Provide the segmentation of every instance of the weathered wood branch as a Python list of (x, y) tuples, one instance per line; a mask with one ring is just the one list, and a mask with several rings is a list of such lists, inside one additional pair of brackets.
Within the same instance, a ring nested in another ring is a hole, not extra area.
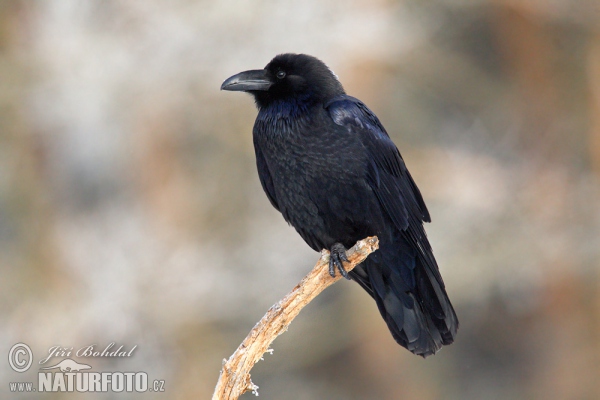
[[(247, 391), (255, 391), (258, 387), (252, 383), (250, 376), (250, 370), (262, 357), (276, 337), (287, 330), (289, 325), (304, 307), (326, 288), (342, 278), (339, 273), (334, 277), (329, 276), (329, 252), (324, 249), (319, 260), (311, 272), (288, 294), (281, 300), (270, 308), (262, 319), (258, 322), (238, 348), (228, 360), (224, 360), (218, 381), (212, 399), (217, 400), (234, 400)], [(358, 242), (346, 252), (349, 262), (343, 264), (348, 272), (367, 258), (369, 254), (378, 249), (378, 237), (369, 237)]]

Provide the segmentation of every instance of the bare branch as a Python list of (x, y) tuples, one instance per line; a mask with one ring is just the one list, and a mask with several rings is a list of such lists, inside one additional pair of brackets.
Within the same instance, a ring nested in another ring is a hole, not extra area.
[[(229, 359), (224, 361), (212, 400), (234, 400), (247, 391), (254, 391), (258, 388), (250, 380), (250, 370), (262, 357), (276, 337), (287, 330), (288, 326), (304, 307), (326, 288), (342, 278), (339, 274), (334, 277), (329, 276), (329, 251), (323, 250), (319, 260), (311, 272), (288, 294), (281, 300), (270, 308), (262, 319), (258, 322), (238, 348)], [(348, 263), (344, 263), (348, 272), (367, 258), (369, 254), (378, 249), (378, 237), (370, 237), (356, 243), (352, 248), (347, 251)]]

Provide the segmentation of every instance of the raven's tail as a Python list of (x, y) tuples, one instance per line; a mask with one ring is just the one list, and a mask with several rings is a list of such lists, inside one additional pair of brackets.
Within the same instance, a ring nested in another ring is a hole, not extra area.
[(457, 317), (448, 297), (434, 258), (430, 252), (422, 253), (405, 242), (392, 244), (382, 243), (380, 249), (372, 254), (351, 272), (351, 277), (373, 296), (384, 319), (395, 340), (401, 345), (415, 354), (425, 357), (436, 353), (442, 346), (453, 343), (459, 325)]

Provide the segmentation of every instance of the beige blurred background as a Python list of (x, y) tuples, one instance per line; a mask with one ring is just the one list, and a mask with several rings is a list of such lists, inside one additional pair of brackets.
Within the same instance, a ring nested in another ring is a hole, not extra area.
[[(321, 58), (339, 75), (348, 93), (362, 99), (377, 113), (401, 151), (426, 200), (434, 222), (426, 227), (461, 324), (456, 343), (424, 361), (394, 343), (371, 298), (354, 283), (340, 281), (312, 303), (274, 344), (274, 353), (255, 366), (252, 377), (264, 399), (600, 399), (600, 3), (596, 1), (485, 0), (271, 1), (112, 0), (0, 1), (0, 350), (0, 397), (33, 399), (210, 398), (223, 359), (229, 356), (267, 309), (295, 285), (319, 258), (269, 204), (257, 179), (251, 132), (256, 112), (250, 96), (218, 91), (222, 80), (242, 70), (260, 68), (279, 52), (304, 52)], [(96, 371), (143, 371), (165, 382), (165, 394), (10, 394), (9, 381), (37, 381), (38, 362), (51, 346), (79, 347), (112, 343), (137, 348), (133, 357), (121, 359), (87, 359)], [(28, 344), (34, 352), (34, 368), (18, 375), (5, 360), (11, 346), (19, 341)]]

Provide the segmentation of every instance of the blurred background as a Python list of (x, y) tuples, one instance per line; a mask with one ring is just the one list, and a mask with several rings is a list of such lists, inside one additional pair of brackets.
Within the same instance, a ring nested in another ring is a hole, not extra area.
[(151, 379), (165, 379), (165, 394), (71, 393), (45, 394), (46, 399), (130, 398), (210, 398), (223, 360), (229, 357), (255, 323), (311, 269), (318, 257), (269, 204), (257, 178), (251, 132), (256, 113), (251, 96), (218, 91), (223, 79), (243, 70), (261, 68), (280, 52), (304, 52), (321, 58), (338, 74), (348, 93), (363, 100), (380, 118), (401, 151), (426, 200), (434, 222), (426, 227), (461, 325), (456, 343), (424, 361), (394, 343), (371, 298), (353, 282), (340, 281), (307, 307), (273, 346), (274, 352), (256, 365), (251, 376), (264, 399), (599, 399), (600, 393), (600, 5), (597, 1), (430, 0), (282, 1), (102, 0), (2, 1), (0, 7), (0, 355), (5, 360), (11, 346), (21, 341), (33, 348), (34, 365), (21, 375), (0, 361), (1, 398), (36, 398), (42, 394), (10, 394), (9, 381), (37, 381), (38, 363), (52, 346), (79, 347), (114, 343), (137, 349), (130, 359), (74, 359), (92, 365), (94, 371), (146, 371)]

